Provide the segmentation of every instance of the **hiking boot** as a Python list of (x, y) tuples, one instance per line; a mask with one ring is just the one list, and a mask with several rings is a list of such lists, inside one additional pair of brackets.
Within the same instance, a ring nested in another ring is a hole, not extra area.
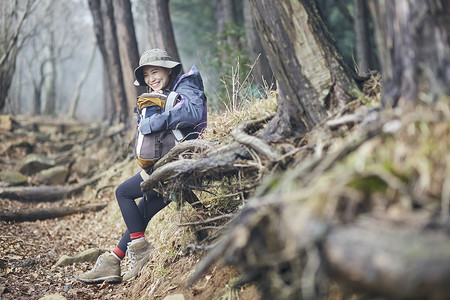
[(93, 268), (89, 271), (76, 277), (78, 280), (87, 283), (101, 283), (105, 281), (109, 283), (116, 283), (121, 282), (120, 269), (120, 260), (115, 257), (110, 252), (106, 252), (99, 256)]
[(129, 265), (128, 270), (123, 277), (123, 281), (130, 281), (136, 278), (140, 273), (143, 268), (147, 263), (149, 259), (151, 251), (153, 248), (147, 241), (143, 240), (141, 241), (133, 242), (128, 245), (127, 254), (129, 257)]

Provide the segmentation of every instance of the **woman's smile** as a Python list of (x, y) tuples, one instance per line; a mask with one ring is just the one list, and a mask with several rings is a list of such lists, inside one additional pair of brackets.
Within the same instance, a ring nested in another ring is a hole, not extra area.
[(145, 67), (143, 72), (144, 78), (145, 83), (154, 91), (161, 91), (165, 88), (166, 88), (169, 82), (169, 76), (172, 70), (160, 67), (150, 66), (146, 66), (148, 67)]

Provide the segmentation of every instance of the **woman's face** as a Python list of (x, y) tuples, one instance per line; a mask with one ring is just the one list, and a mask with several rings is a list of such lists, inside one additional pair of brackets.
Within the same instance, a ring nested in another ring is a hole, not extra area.
[(165, 88), (166, 88), (169, 82), (169, 76), (172, 70), (173, 69), (162, 68), (164, 67), (149, 66), (147, 66), (143, 68), (144, 81), (153, 91), (157, 92), (161, 91)]

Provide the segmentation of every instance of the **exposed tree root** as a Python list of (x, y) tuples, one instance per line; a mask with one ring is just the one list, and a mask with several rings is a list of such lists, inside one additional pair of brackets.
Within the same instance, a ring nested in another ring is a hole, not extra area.
[[(421, 189), (412, 188), (406, 179), (390, 169), (361, 173), (355, 172), (329, 181), (323, 179), (328, 172), (336, 176), (342, 168), (339, 164), (356, 151), (362, 152), (390, 144), (394, 138), (403, 137), (400, 150), (394, 147), (396, 153), (415, 141), (410, 135), (415, 126), (427, 129), (421, 138), (431, 136), (427, 133), (448, 128), (448, 118), (439, 112), (419, 110), (420, 116), (413, 112), (408, 115), (400, 111), (376, 112), (376, 116), (361, 115), (357, 112), (347, 117), (341, 117), (334, 122), (327, 120), (310, 133), (308, 138), (316, 143), (306, 144), (295, 151), (297, 159), (288, 171), (265, 180), (266, 187), (259, 188), (257, 195), (247, 201), (244, 207), (227, 225), (228, 230), (202, 260), (190, 280), (191, 285), (211, 267), (221, 261), (224, 265), (238, 265), (243, 268), (245, 274), (243, 280), (256, 281), (268, 299), (277, 297), (285, 299), (297, 298), (318, 299), (327, 295), (327, 283), (330, 279), (351, 294), (355, 292), (365, 295), (379, 295), (391, 299), (447, 299), (450, 294), (450, 282), (448, 225), (436, 222), (435, 217), (440, 211), (443, 216), (448, 210), (448, 201), (443, 204), (437, 198), (424, 200), (426, 193), (419, 197), (413, 194)], [(352, 126), (351, 135), (338, 141), (341, 146), (329, 151), (317, 151), (313, 146), (328, 150), (340, 128)], [(370, 190), (384, 191), (390, 189), (391, 199), (378, 199), (376, 191), (372, 196)], [(326, 184), (334, 182), (341, 184), (335, 188), (319, 189), (321, 179)], [(440, 170), (439, 160), (431, 160), (432, 168)], [(364, 181), (367, 186), (356, 188), (348, 186)], [(395, 213), (392, 217), (384, 210), (392, 206)], [(320, 139), (327, 140), (327, 144), (320, 145)], [(422, 178), (430, 179), (430, 175), (426, 172)], [(297, 190), (291, 190), (294, 183), (298, 184)], [(418, 183), (421, 179), (414, 179), (413, 183)], [(444, 165), (442, 172), (449, 169)], [(445, 147), (439, 147), (440, 154)]]
[[(141, 184), (141, 188), (144, 193), (150, 190), (158, 187), (169, 180), (183, 183), (179, 188), (187, 185), (191, 186), (200, 181), (209, 177), (218, 178), (227, 174), (236, 174), (239, 169), (234, 166), (238, 159), (247, 159), (251, 158), (249, 152), (236, 142), (232, 144), (220, 147), (220, 148), (204, 152), (203, 158), (191, 159), (184, 159), (167, 163), (154, 170), (150, 175), (150, 178), (146, 180)], [(174, 151), (178, 151), (178, 147), (182, 144), (175, 146)]]
[(281, 154), (275, 149), (274, 149), (267, 143), (263, 140), (256, 137), (248, 134), (249, 129), (260, 126), (273, 116), (265, 117), (261, 119), (257, 120), (249, 121), (240, 123), (233, 131), (232, 134), (235, 140), (241, 144), (249, 147), (254, 150), (259, 154), (263, 156), (270, 161), (274, 162), (281, 158)]

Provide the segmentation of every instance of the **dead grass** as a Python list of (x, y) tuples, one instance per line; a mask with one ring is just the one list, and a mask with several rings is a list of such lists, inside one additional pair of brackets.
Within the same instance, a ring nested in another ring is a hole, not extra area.
[(272, 114), (275, 112), (277, 105), (276, 92), (272, 91), (266, 91), (266, 97), (258, 99), (248, 99), (244, 101), (238, 106), (222, 112), (208, 112), (208, 125), (203, 137), (205, 139), (222, 143), (226, 143), (231, 141), (230, 132), (242, 121), (258, 119), (264, 116)]

